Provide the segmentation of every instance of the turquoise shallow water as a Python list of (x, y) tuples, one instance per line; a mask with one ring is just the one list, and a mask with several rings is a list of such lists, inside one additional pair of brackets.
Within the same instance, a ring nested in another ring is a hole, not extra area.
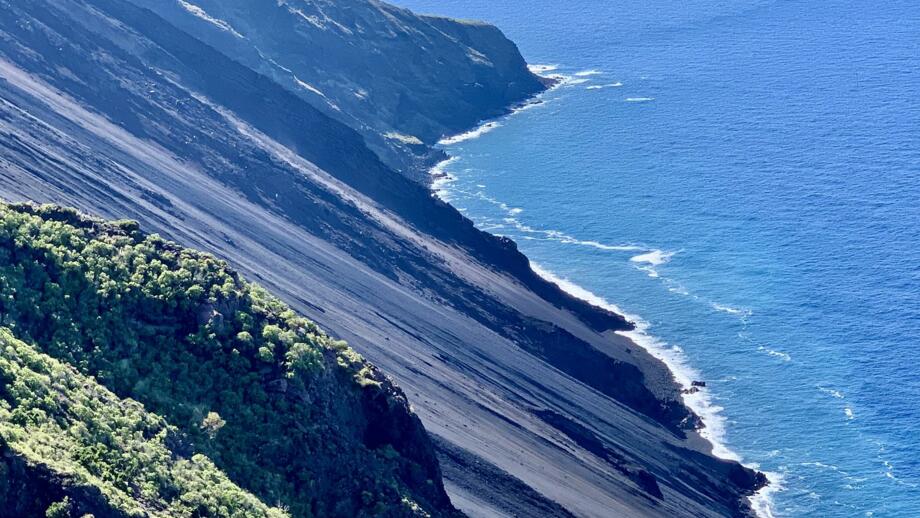
[(399, 4), (420, 11), (493, 21), (518, 43), (529, 62), (556, 65), (568, 82), (544, 96), (544, 103), (502, 120), (491, 132), (444, 146), (456, 159), (443, 167), (454, 179), (438, 186), (442, 194), (486, 230), (513, 237), (540, 267), (585, 288), (645, 321), (662, 352), (687, 362), (709, 385), (709, 420), (715, 437), (746, 461), (774, 474), (771, 514), (778, 516), (920, 517), (920, 6), (916, 2), (772, 1), (669, 2), (402, 0)]

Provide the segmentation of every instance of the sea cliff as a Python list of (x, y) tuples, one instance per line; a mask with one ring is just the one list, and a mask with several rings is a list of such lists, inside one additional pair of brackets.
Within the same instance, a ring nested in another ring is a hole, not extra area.
[(681, 401), (680, 388), (663, 364), (613, 331), (632, 327), (623, 317), (578, 299), (536, 274), (513, 242), (480, 231), (454, 208), (432, 196), (420, 173), (441, 155), (431, 147), (441, 137), (468, 129), (541, 91), (546, 84), (530, 73), (515, 46), (490, 25), (419, 16), (381, 3), (356, 0), (279, 2), (146, 2), (139, 0), (29, 0), (0, 4), (0, 116), (0, 195), (12, 201), (54, 202), (106, 217), (135, 219), (143, 229), (221, 257), (337, 337), (345, 339), (398, 383), (440, 449), (447, 493), (460, 508), (473, 514), (684, 516), (749, 515), (745, 499), (764, 480), (736, 463), (716, 458), (692, 436), (698, 421)]

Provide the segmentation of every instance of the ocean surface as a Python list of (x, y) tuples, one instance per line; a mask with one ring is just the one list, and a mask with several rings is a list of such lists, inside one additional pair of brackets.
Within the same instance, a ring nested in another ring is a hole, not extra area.
[(705, 417), (718, 454), (737, 457), (768, 472), (775, 484), (756, 502), (763, 516), (920, 517), (920, 3), (912, 1), (600, 1), (397, 0), (416, 11), (493, 21), (515, 40), (530, 63), (548, 65), (540, 73), (560, 75), (564, 83), (542, 97), (542, 103), (442, 144), (455, 159), (439, 167), (452, 177), (436, 184), (437, 191), (484, 229), (513, 238), (542, 271), (641, 320), (636, 339), (669, 361), (680, 379), (706, 379), (710, 388), (690, 404)]

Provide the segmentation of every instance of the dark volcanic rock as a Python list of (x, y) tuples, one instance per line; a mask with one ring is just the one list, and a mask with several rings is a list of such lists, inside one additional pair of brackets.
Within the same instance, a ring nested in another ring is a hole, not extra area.
[(496, 117), (544, 88), (543, 81), (529, 72), (516, 47), (496, 27), (481, 23), (418, 15), (384, 3), (361, 0), (285, 0), (274, 2), (257, 2), (246, 0), (198, 0), (188, 3), (153, 0), (130, 0), (149, 9), (249, 67), (269, 77), (325, 113), (358, 130), (375, 152), (396, 169), (416, 174), (434, 159), (429, 146), (443, 136), (460, 132), (486, 118)]

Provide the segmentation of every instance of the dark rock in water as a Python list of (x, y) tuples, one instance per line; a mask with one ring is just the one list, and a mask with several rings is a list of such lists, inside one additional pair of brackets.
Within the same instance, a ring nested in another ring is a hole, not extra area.
[(694, 387), (705, 388), (707, 385), (705, 381), (692, 381), (691, 386)]

